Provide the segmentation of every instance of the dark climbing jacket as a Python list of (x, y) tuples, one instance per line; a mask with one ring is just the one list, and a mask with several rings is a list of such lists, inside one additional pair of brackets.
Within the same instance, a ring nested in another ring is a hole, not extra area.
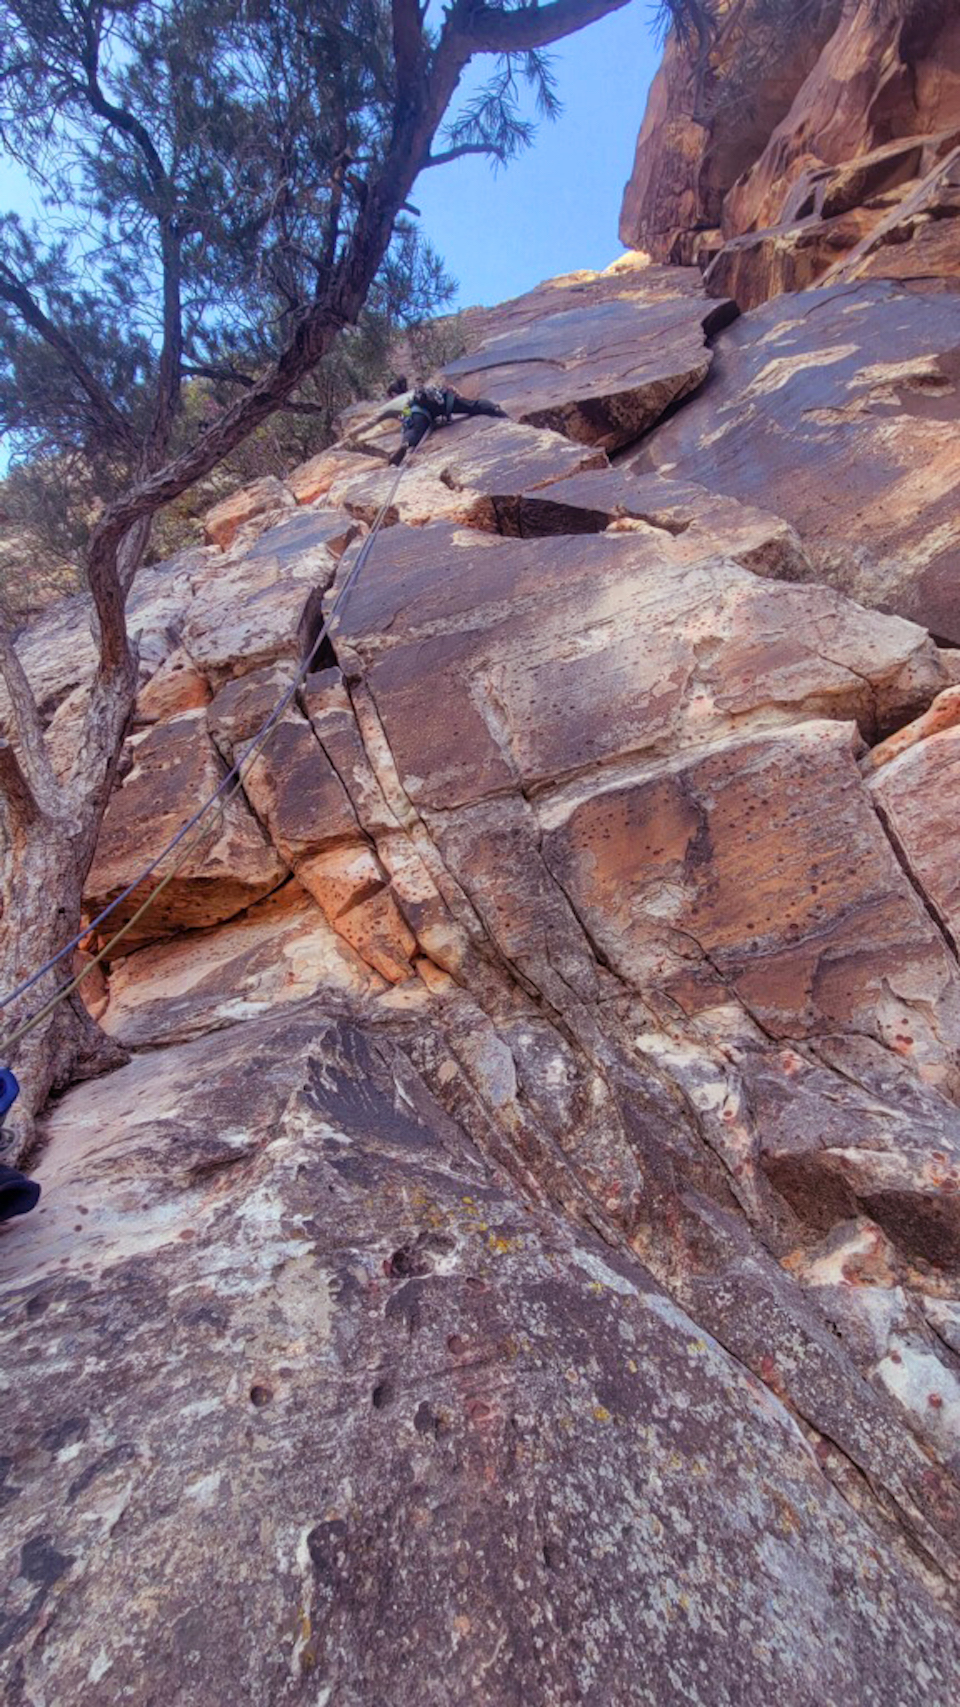
[(402, 462), (408, 450), (415, 448), (430, 430), (448, 423), (453, 415), (505, 417), (506, 412), (498, 405), (486, 399), (467, 400), (452, 389), (433, 386), (424, 386), (416, 389), (403, 408), (385, 411), (378, 419), (399, 414), (401, 425), (401, 446), (389, 460), (395, 466)]
[(402, 411), (401, 419), (405, 420), (409, 415), (418, 415), (426, 417), (432, 427), (443, 421), (449, 422), (456, 403), (460, 401), (455, 391), (434, 386), (422, 386), (415, 390), (409, 402)]

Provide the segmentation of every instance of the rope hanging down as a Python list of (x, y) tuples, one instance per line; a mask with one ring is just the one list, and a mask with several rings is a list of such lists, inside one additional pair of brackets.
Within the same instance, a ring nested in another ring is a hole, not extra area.
[[(147, 879), (196, 826), (196, 834), (187, 841), (170, 869), (132, 915), (81, 970), (15, 1028), (0, 1039), (0, 1059), (7, 1059), (11, 1048), (53, 1012), (57, 1005), (75, 992), (86, 977), (105, 959), (159, 898), (215, 822), (221, 821), (228, 806), (243, 786), (254, 763), (262, 753), (280, 719), (308, 675), (330, 627), (347, 598), (366, 561), (394, 497), (403, 471), (400, 466), (367, 536), (309, 652), (272, 712), (215, 790), (144, 870), (62, 949), (0, 1000), (0, 1010), (19, 999), (71, 952)], [(207, 823), (203, 822), (211, 811), (215, 816)]]

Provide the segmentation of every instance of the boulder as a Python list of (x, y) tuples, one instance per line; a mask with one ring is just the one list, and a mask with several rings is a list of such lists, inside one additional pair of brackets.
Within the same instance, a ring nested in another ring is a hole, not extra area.
[[(291, 865), (321, 850), (361, 838), (356, 815), (340, 779), (294, 700), (286, 706), (244, 769), (244, 792), (286, 863)], [(290, 687), (291, 677), (282, 670), (268, 669), (241, 676), (222, 688), (208, 710), (208, 727), (224, 760), (231, 765), (243, 759), (253, 739), (264, 728)]]
[(546, 815), (545, 858), (608, 964), (638, 990), (660, 989), (689, 1016), (736, 998), (766, 1035), (782, 1040), (848, 1032), (874, 1038), (913, 1061), (922, 1078), (956, 1096), (960, 1087), (952, 1057), (960, 1037), (960, 984), (954, 956), (894, 854), (858, 775), (848, 727), (815, 721), (784, 732), (730, 741), (645, 777), (593, 789), (585, 799), (560, 802)]
[(501, 331), (481, 342), (473, 352), (445, 366), (445, 379), (468, 397), (487, 396), (523, 423), (560, 432), (574, 441), (612, 451), (633, 441), (661, 417), (667, 408), (701, 386), (712, 360), (706, 339), (737, 313), (733, 304), (709, 303), (695, 274), (685, 277), (682, 270), (650, 267), (633, 293), (610, 297), (591, 306), (563, 308), (511, 331)]
[(900, 1080), (884, 1065), (885, 1092), (876, 1085), (869, 1091), (820, 1062), (786, 1050), (779, 1056), (753, 1057), (745, 1066), (745, 1089), (757, 1135), (761, 1168), (807, 1227), (824, 1234), (836, 1231), (858, 1214), (866, 1215), (883, 1231), (903, 1259), (955, 1270), (960, 1259), (960, 1116), (954, 1102), (937, 1093), (936, 1088)]
[[(49, 723), (60, 704), (79, 688), (86, 689), (95, 671), (96, 653), (92, 628), (92, 608), (84, 595), (75, 595), (59, 600), (16, 636), (16, 650), (36, 695), (43, 719)], [(202, 575), (216, 552), (193, 547), (162, 561), (140, 567), (127, 601), (128, 631), (137, 648), (143, 677), (149, 676), (176, 649), (180, 624), (193, 592), (194, 578)], [(0, 721), (8, 715), (6, 689), (0, 681)], [(83, 702), (81, 693), (74, 704)]]
[(525, 489), (538, 489), (588, 469), (608, 466), (604, 452), (572, 443), (558, 433), (531, 428), (510, 421), (454, 417), (449, 426), (436, 430), (406, 465), (399, 485), (394, 470), (384, 468), (368, 456), (354, 456), (352, 466), (338, 476), (329, 489), (329, 501), (370, 524), (388, 499), (387, 526), (399, 520), (415, 526), (440, 518), (491, 531), (517, 532), (520, 495)]
[(781, 211), (781, 218), (788, 223), (811, 215), (826, 220), (864, 206), (877, 210), (889, 201), (896, 203), (910, 183), (923, 175), (932, 144), (930, 138), (921, 135), (897, 139), (867, 153), (855, 155), (837, 166), (810, 169), (795, 180)]
[(298, 661), (317, 635), (320, 597), (332, 579), (340, 556), (356, 534), (358, 525), (340, 511), (313, 510), (297, 514), (237, 553), (226, 557), (196, 591), (183, 626), (182, 641), (194, 662), (216, 688), (235, 674), (245, 673), (284, 658)]
[(135, 717), (138, 727), (168, 720), (182, 712), (208, 705), (211, 695), (206, 678), (199, 673), (184, 648), (178, 647), (151, 676), (137, 697)]
[(327, 496), (333, 483), (340, 478), (358, 470), (359, 466), (356, 452), (336, 446), (329, 450), (322, 452), (296, 467), (285, 479), (285, 484), (299, 505), (314, 505)]
[(939, 292), (956, 289), (954, 281), (960, 276), (960, 224), (952, 217), (933, 211), (885, 229), (880, 240), (855, 261), (856, 277), (864, 279), (883, 278), (899, 280), (915, 291)]
[(840, 1226), (818, 1246), (787, 1258), (794, 1275), (810, 1290), (820, 1308), (854, 1351), (867, 1379), (887, 1392), (909, 1417), (912, 1425), (947, 1456), (956, 1459), (957, 1426), (960, 1421), (960, 1388), (947, 1347), (909, 1296), (903, 1284), (905, 1267), (894, 1247), (876, 1224), (861, 1216)]
[(948, 679), (935, 647), (913, 624), (865, 612), (826, 588), (783, 585), (757, 576), (725, 559), (722, 538), (701, 538), (697, 550), (665, 531), (511, 541), (437, 525), (421, 529), (394, 528), (380, 538), (376, 574), (358, 581), (335, 638), (348, 670), (354, 655), (368, 671), (370, 684), (405, 791), (417, 806), (445, 810), (510, 788), (539, 789), (617, 759), (651, 762), (734, 732), (823, 714), (856, 719), (869, 740), (929, 701)]
[[(425, 862), (422, 835), (396, 778), (370, 700), (359, 696), (355, 705), (338, 670), (329, 669), (306, 678), (302, 695), (304, 707), (323, 749), (345, 786), (364, 832), (376, 848), (377, 857), (390, 880), (391, 892), (406, 924), (414, 934), (419, 952), (413, 963), (419, 976), (430, 982), (439, 967), (460, 972), (464, 956), (464, 937), (437, 886), (443, 876)], [(383, 907), (388, 897), (381, 895), (378, 904)]]
[[(342, 781), (307, 720), (293, 703), (289, 704), (244, 772), (244, 792), (279, 854), (318, 903), (330, 924), (369, 964), (392, 983), (411, 976), (416, 943), (389, 888), (388, 876), (362, 830)], [(231, 763), (237, 762), (280, 700), (289, 681), (276, 671), (262, 671), (241, 677), (223, 688), (209, 709), (208, 722), (221, 753)]]
[(107, 1032), (128, 1047), (140, 1048), (181, 1041), (254, 1018), (286, 1004), (301, 1002), (317, 993), (359, 996), (384, 990), (384, 982), (346, 946), (327, 923), (316, 904), (296, 880), (292, 880), (227, 923), (146, 947), (114, 964), (103, 999), (102, 1022)]
[(704, 272), (706, 290), (722, 298), (732, 298), (743, 312), (785, 293), (807, 289), (822, 279), (838, 262), (850, 255), (878, 223), (878, 215), (861, 208), (830, 219), (810, 218), (744, 234), (724, 244)]
[(695, 561), (720, 544), (724, 556), (755, 573), (782, 580), (804, 581), (816, 578), (795, 531), (779, 517), (711, 492), (693, 483), (635, 472), (628, 457), (617, 468), (589, 471), (523, 494), (519, 504), (518, 531), (524, 537), (604, 531), (642, 532), (644, 526), (672, 535), (671, 553), (678, 562), (684, 555)]
[(874, 796), (914, 879), (955, 946), (960, 944), (960, 874), (956, 866), (957, 792), (960, 781), (960, 715), (954, 698), (950, 725), (920, 739), (878, 770), (870, 782)]
[(960, 685), (954, 684), (937, 695), (927, 711), (918, 718), (902, 727), (872, 749), (861, 761), (861, 768), (866, 775), (876, 771), (928, 737), (960, 724)]
[[(960, 146), (951, 146), (944, 156), (934, 150), (934, 163), (920, 181), (912, 185), (871, 228), (846, 258), (832, 267), (824, 282), (883, 277), (915, 281), (928, 280), (931, 287), (942, 287), (960, 271), (960, 238), (956, 222), (960, 213)], [(958, 133), (953, 131), (946, 140), (956, 145)]]

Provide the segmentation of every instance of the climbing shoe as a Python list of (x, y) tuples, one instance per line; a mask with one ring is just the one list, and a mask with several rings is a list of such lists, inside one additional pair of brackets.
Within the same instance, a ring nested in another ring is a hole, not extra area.
[(18, 1171), (0, 1164), (0, 1222), (25, 1214), (35, 1207), (41, 1195), (41, 1188), (38, 1182), (29, 1179)]

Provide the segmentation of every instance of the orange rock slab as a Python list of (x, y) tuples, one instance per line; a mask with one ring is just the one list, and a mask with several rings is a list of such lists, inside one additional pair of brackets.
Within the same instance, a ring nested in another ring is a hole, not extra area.
[[(157, 725), (130, 743), (133, 767), (108, 805), (94, 862), (87, 880), (84, 902), (88, 915), (95, 915), (136, 877), (221, 783), (225, 770), (207, 733), (205, 710), (199, 708)], [(241, 798), (232, 798), (225, 806), (221, 817), (211, 813), (205, 834), (139, 924), (124, 938), (124, 952), (176, 932), (221, 923), (273, 890), (287, 873), (287, 867)], [(177, 859), (180, 848), (118, 908), (111, 921), (111, 929), (128, 920)]]
[(544, 855), (611, 964), (639, 989), (659, 988), (691, 1015), (736, 997), (767, 1034), (783, 1039), (852, 1032), (875, 1038), (896, 1053), (907, 1053), (930, 1083), (960, 1090), (953, 1054), (960, 1040), (960, 982), (954, 957), (896, 858), (857, 771), (849, 727), (817, 722), (724, 745), (646, 778), (593, 792), (545, 837)]
[(204, 536), (207, 543), (216, 545), (224, 550), (230, 546), (242, 528), (256, 518), (293, 507), (295, 502), (293, 495), (284, 483), (274, 476), (265, 476), (214, 505), (204, 516)]
[(871, 779), (871, 788), (894, 837), (918, 883), (955, 943), (960, 944), (960, 768), (960, 728), (955, 724), (918, 741), (885, 766)]

